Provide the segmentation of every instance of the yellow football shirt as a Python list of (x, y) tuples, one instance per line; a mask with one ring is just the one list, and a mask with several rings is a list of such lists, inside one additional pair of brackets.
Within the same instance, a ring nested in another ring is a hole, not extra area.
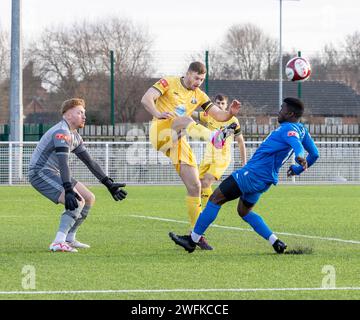
[(192, 90), (185, 88), (181, 81), (181, 78), (177, 77), (168, 77), (160, 80), (152, 87), (160, 92), (161, 96), (157, 99), (155, 103), (156, 107), (159, 112), (173, 112), (180, 116), (191, 116), (192, 113), (196, 108), (201, 107), (205, 111), (209, 110), (213, 105), (207, 94), (200, 89)]
[[(180, 77), (167, 77), (160, 80), (152, 86), (162, 95), (155, 101), (155, 106), (159, 112), (173, 112), (178, 116), (191, 116), (192, 112), (197, 108), (200, 107), (204, 110), (209, 110), (213, 105), (209, 97), (201, 89), (191, 90), (187, 89), (182, 83)], [(191, 166), (197, 167), (196, 159), (185, 136), (182, 137), (179, 142), (173, 143), (171, 131), (171, 126), (174, 119), (158, 119), (154, 117), (150, 129), (150, 139), (151, 143), (156, 150), (161, 151), (168, 157), (171, 159), (177, 171), (180, 172), (180, 163), (185, 163)]]

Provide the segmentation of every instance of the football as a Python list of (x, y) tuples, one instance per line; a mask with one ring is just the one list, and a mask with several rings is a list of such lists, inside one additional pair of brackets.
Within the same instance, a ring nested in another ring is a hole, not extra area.
[(311, 68), (310, 64), (305, 58), (299, 57), (295, 57), (288, 61), (286, 65), (285, 72), (288, 79), (288, 80), (293, 81), (304, 81), (308, 79), (310, 77), (311, 73)]

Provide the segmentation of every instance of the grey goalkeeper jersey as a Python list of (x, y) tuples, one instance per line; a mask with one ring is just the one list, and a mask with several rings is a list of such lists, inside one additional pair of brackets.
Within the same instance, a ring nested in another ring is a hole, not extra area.
[(50, 170), (55, 172), (60, 173), (60, 168), (57, 155), (55, 151), (57, 149), (65, 148), (64, 153), (67, 148), (72, 152), (76, 154), (80, 153), (86, 150), (86, 149), (83, 143), (83, 140), (80, 135), (77, 131), (71, 132), (69, 127), (66, 121), (64, 119), (48, 130), (41, 139), (32, 155), (29, 167), (29, 171)]

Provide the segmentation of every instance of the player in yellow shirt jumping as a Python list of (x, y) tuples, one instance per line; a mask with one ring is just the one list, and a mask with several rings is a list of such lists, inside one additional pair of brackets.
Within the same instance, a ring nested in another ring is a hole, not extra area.
[[(146, 110), (154, 116), (150, 128), (150, 141), (155, 149), (163, 152), (166, 156), (170, 158), (178, 173), (187, 188), (187, 198), (186, 200), (191, 227), (193, 227), (201, 211), (201, 186), (197, 164), (195, 157), (186, 137), (187, 134), (194, 137), (200, 126), (191, 117), (193, 111), (200, 107), (215, 119), (222, 122), (229, 120), (240, 111), (240, 101), (234, 100), (231, 104), (228, 111), (224, 111), (212, 103), (208, 96), (200, 89), (201, 84), (204, 82), (207, 70), (204, 64), (200, 62), (193, 62), (190, 65), (184, 77), (168, 77), (160, 80), (146, 91), (141, 101)], [(207, 249), (209, 246), (203, 236), (199, 243), (200, 248)]]
[[(232, 136), (226, 139), (223, 147), (218, 149), (211, 142), (207, 143), (204, 156), (199, 168), (199, 173), (201, 184), (201, 190), (202, 206), (206, 207), (207, 202), (212, 193), (212, 185), (214, 182), (219, 180), (231, 163), (231, 145), (233, 141)], [(246, 149), (244, 140), (239, 122), (237, 118), (233, 117), (229, 120), (225, 122), (221, 122), (217, 121), (204, 111), (195, 111), (192, 115), (195, 120), (200, 121), (204, 126), (203, 136), (205, 137), (210, 132), (216, 130), (220, 130), (233, 124), (235, 128), (233, 132), (234, 136), (239, 148), (241, 160), (241, 166), (245, 165), (247, 160)], [(228, 97), (219, 93), (215, 98), (215, 104), (224, 111), (228, 108)]]

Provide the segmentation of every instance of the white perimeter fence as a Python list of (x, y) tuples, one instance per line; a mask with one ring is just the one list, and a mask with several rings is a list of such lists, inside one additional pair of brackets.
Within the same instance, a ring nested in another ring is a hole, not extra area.
[[(125, 182), (129, 184), (155, 185), (178, 184), (182, 183), (169, 159), (160, 152), (155, 151), (149, 142), (141, 142), (90, 142), (86, 143), (87, 148), (92, 156), (103, 168), (106, 173), (116, 181)], [(316, 142), (320, 152), (320, 158), (314, 166), (300, 176), (293, 179), (286, 178), (286, 171), (290, 163), (284, 165), (280, 172), (280, 183), (305, 184), (336, 183), (342, 183), (355, 184), (360, 183), (360, 142)], [(28, 166), (32, 153), (36, 146), (37, 142), (0, 142), (0, 185), (28, 185)], [(73, 176), (78, 180), (87, 184), (97, 184), (98, 182), (81, 161), (71, 154), (70, 161), (70, 166)], [(227, 177), (234, 170), (239, 168), (239, 150), (235, 142), (232, 147), (232, 160), (231, 164), (225, 173), (223, 179)], [(206, 142), (190, 142), (196, 156), (197, 162), (200, 163), (205, 149)], [(253, 142), (246, 142), (248, 158), (253, 154), (261, 142), (255, 141)]]

